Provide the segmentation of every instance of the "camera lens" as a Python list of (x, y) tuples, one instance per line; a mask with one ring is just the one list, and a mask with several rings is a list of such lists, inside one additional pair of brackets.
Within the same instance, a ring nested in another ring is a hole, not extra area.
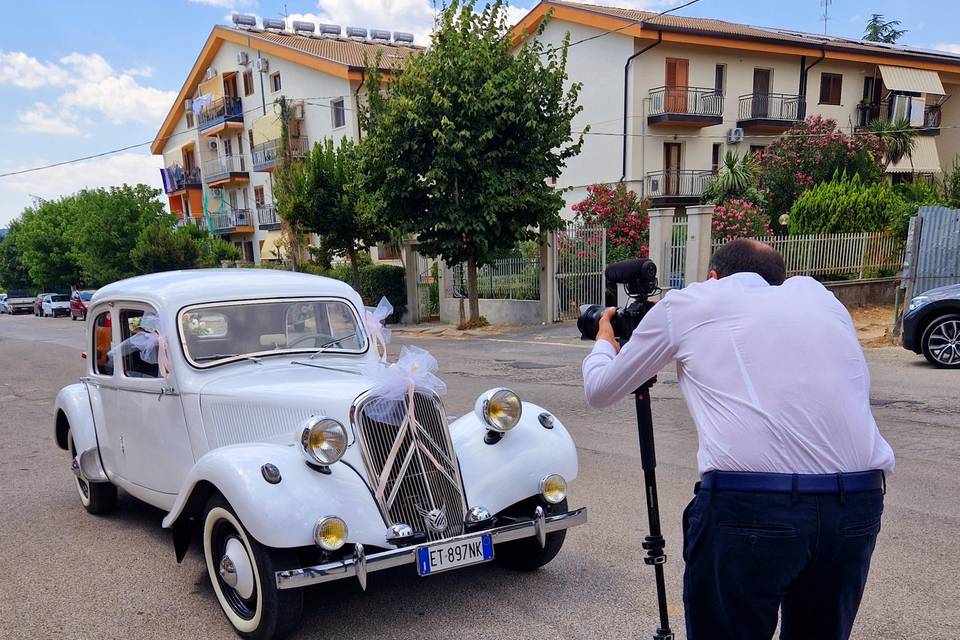
[(581, 305), (580, 312), (577, 322), (577, 327), (581, 334), (581, 338), (585, 340), (595, 340), (599, 329), (599, 321), (603, 314), (605, 308), (601, 305), (594, 304), (592, 305)]

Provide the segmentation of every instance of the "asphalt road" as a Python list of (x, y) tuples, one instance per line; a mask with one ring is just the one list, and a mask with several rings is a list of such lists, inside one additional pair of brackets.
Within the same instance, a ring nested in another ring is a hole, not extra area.
[[(371, 574), (366, 594), (351, 580), (307, 590), (305, 615), (296, 638), (504, 638), (650, 638), (656, 621), (652, 570), (643, 564), (639, 542), (646, 530), (634, 417), (628, 401), (610, 410), (592, 411), (583, 402), (578, 364), (586, 351), (569, 325), (460, 341), (399, 334), (392, 348), (411, 342), (429, 349), (438, 359), (449, 390), (445, 403), (449, 414), (471, 411), (477, 393), (507, 383), (523, 397), (547, 406), (564, 420), (579, 446), (580, 476), (570, 487), (570, 505), (590, 507), (590, 524), (572, 531), (559, 558), (537, 573), (519, 575), (491, 565), (421, 579), (410, 569)], [(0, 638), (234, 638), (218, 607), (196, 546), (178, 566), (168, 532), (160, 528), (163, 513), (122, 494), (116, 514), (101, 518), (88, 515), (80, 506), (64, 454), (53, 441), (52, 404), (58, 389), (80, 376), (84, 325), (64, 319), (0, 316), (0, 607)], [(875, 416), (897, 455), (897, 472), (889, 481), (885, 517), (854, 638), (866, 639), (954, 639), (960, 636), (960, 558), (958, 554), (960, 447), (960, 372), (931, 370), (919, 358), (897, 348), (868, 349)], [(662, 513), (670, 558), (666, 566), (672, 625), (682, 639), (680, 515), (696, 478), (694, 429), (672, 373), (665, 373), (653, 391)]]

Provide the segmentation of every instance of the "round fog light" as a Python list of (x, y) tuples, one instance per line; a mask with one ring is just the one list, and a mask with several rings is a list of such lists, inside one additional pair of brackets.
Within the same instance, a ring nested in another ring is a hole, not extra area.
[(314, 531), (314, 538), (316, 545), (327, 551), (335, 551), (342, 547), (346, 541), (348, 533), (348, 529), (346, 523), (338, 517), (332, 516), (323, 517), (315, 526)]
[(552, 474), (544, 477), (540, 484), (540, 492), (544, 499), (550, 504), (557, 504), (563, 501), (566, 497), (566, 482), (564, 478), (557, 474)]

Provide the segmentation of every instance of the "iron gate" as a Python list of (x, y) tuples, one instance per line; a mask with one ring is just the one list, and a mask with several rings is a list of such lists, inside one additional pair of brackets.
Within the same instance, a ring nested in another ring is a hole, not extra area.
[(604, 271), (606, 264), (606, 230), (602, 227), (591, 227), (572, 225), (556, 233), (553, 248), (555, 275), (556, 302), (553, 321), (576, 319), (579, 314), (579, 307), (584, 304), (605, 304), (605, 284)]
[(439, 319), (439, 285), (438, 260), (428, 257), (416, 252), (417, 286), (417, 295), (419, 315), (419, 321), (423, 322)]

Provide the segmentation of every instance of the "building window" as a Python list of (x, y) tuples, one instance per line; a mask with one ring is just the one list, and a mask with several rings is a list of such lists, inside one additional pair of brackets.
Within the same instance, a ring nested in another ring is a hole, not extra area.
[(93, 349), (95, 354), (93, 364), (94, 373), (106, 376), (112, 376), (114, 371), (113, 366), (113, 358), (111, 353), (113, 346), (113, 339), (111, 319), (109, 311), (105, 311), (97, 316), (94, 322), (94, 331), (93, 335), (94, 339)]
[(722, 143), (714, 143), (712, 146), (711, 165), (711, 169), (713, 174), (718, 174), (720, 168), (722, 149)]
[(271, 91), (274, 93), (281, 91), (281, 78), (279, 72), (276, 72), (270, 75), (270, 81)]
[(715, 75), (714, 88), (717, 93), (724, 94), (725, 90), (726, 64), (717, 64), (715, 67)]
[(754, 160), (759, 161), (765, 151), (765, 145), (750, 145), (750, 153)]
[(265, 197), (264, 190), (263, 186), (255, 186), (254, 189), (254, 193), (255, 203), (257, 207), (263, 206), (265, 203)]
[(248, 96), (253, 95), (254, 91), (253, 70), (248, 70), (243, 72), (243, 82), (244, 96)]
[(232, 148), (232, 140), (228, 138), (222, 140), (224, 152), (224, 157), (230, 157), (233, 155)]
[(251, 151), (251, 153), (253, 153), (254, 147), (254, 139), (253, 130), (251, 129), (252, 130), (248, 130), (248, 139)]
[(344, 99), (340, 98), (341, 99), (332, 100), (330, 104), (331, 108), (333, 127), (334, 129), (342, 127), (346, 125), (345, 116), (345, 110)]
[(842, 79), (842, 75), (829, 73), (821, 73), (820, 97), (819, 104), (836, 105), (841, 105)]
[(195, 127), (194, 120), (194, 115), (192, 110), (188, 110), (185, 112), (186, 118), (186, 122), (187, 128), (191, 129)]

